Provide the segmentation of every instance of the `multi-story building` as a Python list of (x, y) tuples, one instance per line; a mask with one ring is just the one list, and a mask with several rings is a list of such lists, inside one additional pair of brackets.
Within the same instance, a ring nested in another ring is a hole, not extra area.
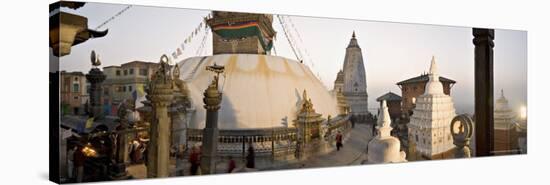
[(85, 75), (81, 72), (70, 72), (62, 71), (60, 77), (60, 97), (62, 108), (62, 112), (65, 116), (65, 114), (71, 114), (75, 115), (84, 114), (86, 111), (86, 104), (89, 98), (89, 92), (88, 94), (89, 85), (87, 82)]
[(108, 66), (103, 68), (104, 73), (107, 77), (103, 84), (103, 96), (104, 110), (106, 111), (106, 115), (116, 115), (118, 105), (124, 100), (130, 102), (134, 102), (139, 97), (143, 96), (144, 90), (147, 83), (158, 67), (158, 63), (139, 61), (134, 61), (126, 63), (117, 66)]

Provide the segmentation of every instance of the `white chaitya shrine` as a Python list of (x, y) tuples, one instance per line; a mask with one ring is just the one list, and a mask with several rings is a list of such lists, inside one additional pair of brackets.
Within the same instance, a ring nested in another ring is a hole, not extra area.
[(441, 154), (450, 150), (454, 147), (449, 127), (452, 119), (456, 116), (453, 100), (449, 95), (444, 94), (442, 83), (439, 80), (439, 76), (436, 63), (434, 57), (432, 57), (429, 75), (429, 80), (425, 88), (425, 93), (416, 98), (416, 106), (414, 109), (409, 125), (410, 142), (414, 142), (416, 152), (426, 157), (431, 158), (436, 155)]
[(516, 123), (514, 113), (508, 104), (508, 100), (505, 98), (503, 90), (501, 90), (501, 96), (496, 101), (494, 112), (494, 140), (495, 145), (494, 149), (495, 155), (504, 154), (513, 154), (518, 153), (518, 134), (516, 129), (518, 129), (518, 124)]
[(501, 97), (498, 99), (496, 101), (494, 113), (494, 128), (498, 130), (508, 130), (513, 129), (516, 125), (514, 119), (514, 112), (510, 108), (508, 104), (508, 100), (505, 98), (503, 90), (501, 90)]
[(378, 135), (368, 143), (368, 148), (367, 159), (369, 164), (376, 163), (385, 163), (406, 162), (406, 155), (404, 151), (400, 151), (400, 142), (397, 138), (390, 135), (392, 129), (391, 125), (391, 121), (387, 105), (385, 100), (382, 101), (382, 106), (380, 109), (378, 117), (379, 116), (377, 130), (378, 128)]

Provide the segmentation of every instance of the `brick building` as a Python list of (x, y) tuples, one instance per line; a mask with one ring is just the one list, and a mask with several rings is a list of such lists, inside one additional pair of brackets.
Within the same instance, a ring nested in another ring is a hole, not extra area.
[[(425, 87), (429, 79), (428, 74), (422, 74), (422, 75), (405, 80), (397, 83), (402, 92), (401, 94), (402, 96), (401, 112), (402, 112), (404, 118), (408, 118), (412, 112), (413, 106), (413, 100), (420, 95), (424, 94)], [(440, 76), (438, 81), (442, 82), (444, 94), (445, 94), (450, 96), (451, 90), (456, 81)]]
[(380, 107), (382, 107), (382, 101), (385, 100), (386, 100), (387, 105), (391, 120), (395, 120), (401, 116), (401, 104), (402, 100), (401, 96), (398, 95), (392, 92), (389, 92), (377, 98), (376, 101), (380, 102)]

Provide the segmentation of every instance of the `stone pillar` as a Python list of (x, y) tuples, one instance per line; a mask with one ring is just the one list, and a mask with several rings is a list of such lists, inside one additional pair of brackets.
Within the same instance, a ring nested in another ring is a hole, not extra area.
[(119, 107), (118, 113), (119, 119), (119, 126), (117, 126), (116, 130), (118, 131), (117, 136), (116, 160), (117, 163), (125, 163), (127, 160), (128, 149), (127, 145), (128, 141), (127, 136), (124, 132), (128, 127), (127, 111), (125, 102), (123, 102), (123, 105)]
[(218, 127), (218, 112), (222, 99), (222, 93), (218, 91), (217, 80), (218, 78), (216, 77), (204, 92), (204, 98), (203, 100), (205, 104), (204, 107), (207, 110), (206, 115), (206, 125), (203, 131), (203, 143), (202, 147), (201, 168), (203, 174), (215, 174), (215, 159), (217, 156), (217, 148), (219, 132)]
[(90, 83), (91, 84), (90, 89), (90, 104), (89, 108), (92, 110), (89, 110), (90, 116), (94, 117), (96, 119), (94, 120), (102, 119), (104, 115), (103, 116), (103, 111), (102, 92), (103, 94), (102, 82), (106, 79), (106, 75), (98, 68), (93, 67), (86, 76), (86, 78)]
[(182, 176), (184, 171), (185, 161), (182, 154), (184, 150), (187, 125), (186, 127), (186, 109), (176, 103), (171, 106), (170, 114), (172, 126), (172, 146), (175, 146), (177, 148), (176, 161), (176, 176)]
[(150, 141), (148, 146), (147, 175), (148, 178), (161, 177), (168, 177), (169, 173), (169, 165), (171, 125), (171, 121), (168, 115), (168, 106), (172, 103), (173, 93), (173, 85), (171, 77), (168, 74), (168, 57), (164, 54), (161, 59), (161, 67), (155, 74), (149, 85), (148, 99), (151, 99), (152, 111), (152, 120), (150, 124)]
[(128, 113), (127, 106), (126, 102), (123, 102), (118, 110), (119, 124), (116, 129), (117, 133), (116, 147), (115, 150), (116, 151), (115, 155), (115, 159), (116, 163), (113, 169), (110, 174), (112, 179), (125, 179), (129, 176), (126, 171), (126, 163), (128, 160), (128, 133), (126, 132), (128, 128)]
[(473, 28), (473, 35), (474, 37), (473, 42), (475, 46), (475, 116), (476, 156), (490, 156), (494, 150), (494, 139), (493, 100), (494, 102), (493, 93), (493, 65), (494, 29), (489, 29)]

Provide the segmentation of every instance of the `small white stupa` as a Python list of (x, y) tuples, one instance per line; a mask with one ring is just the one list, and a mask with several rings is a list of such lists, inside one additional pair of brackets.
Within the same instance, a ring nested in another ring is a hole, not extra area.
[(517, 131), (518, 125), (515, 121), (514, 113), (508, 104), (508, 100), (505, 98), (503, 90), (501, 90), (501, 97), (498, 99), (496, 101), (494, 113), (494, 149), (496, 155), (503, 154), (513, 154), (518, 152), (518, 135)]
[(416, 106), (413, 112), (409, 125), (409, 142), (414, 142), (415, 150), (418, 153), (426, 157), (431, 158), (435, 156), (446, 152), (454, 148), (453, 142), (449, 128), (452, 120), (456, 115), (453, 100), (449, 95), (444, 94), (442, 83), (439, 80), (439, 76), (437, 67), (434, 56), (432, 57), (429, 75), (429, 80), (425, 88), (425, 93), (416, 98)]
[(380, 109), (378, 117), (378, 135), (368, 143), (368, 147), (367, 160), (369, 164), (376, 163), (385, 163), (406, 162), (406, 155), (404, 151), (400, 151), (400, 142), (397, 138), (390, 135), (392, 129), (390, 125), (391, 121), (386, 101), (384, 99), (382, 102), (382, 106)]
[(501, 97), (498, 99), (496, 101), (494, 113), (494, 125), (495, 129), (503, 129), (501, 130), (507, 129), (505, 130), (511, 129), (516, 126), (515, 125), (514, 119), (514, 113), (508, 104), (508, 100), (505, 98), (503, 90), (501, 90)]

